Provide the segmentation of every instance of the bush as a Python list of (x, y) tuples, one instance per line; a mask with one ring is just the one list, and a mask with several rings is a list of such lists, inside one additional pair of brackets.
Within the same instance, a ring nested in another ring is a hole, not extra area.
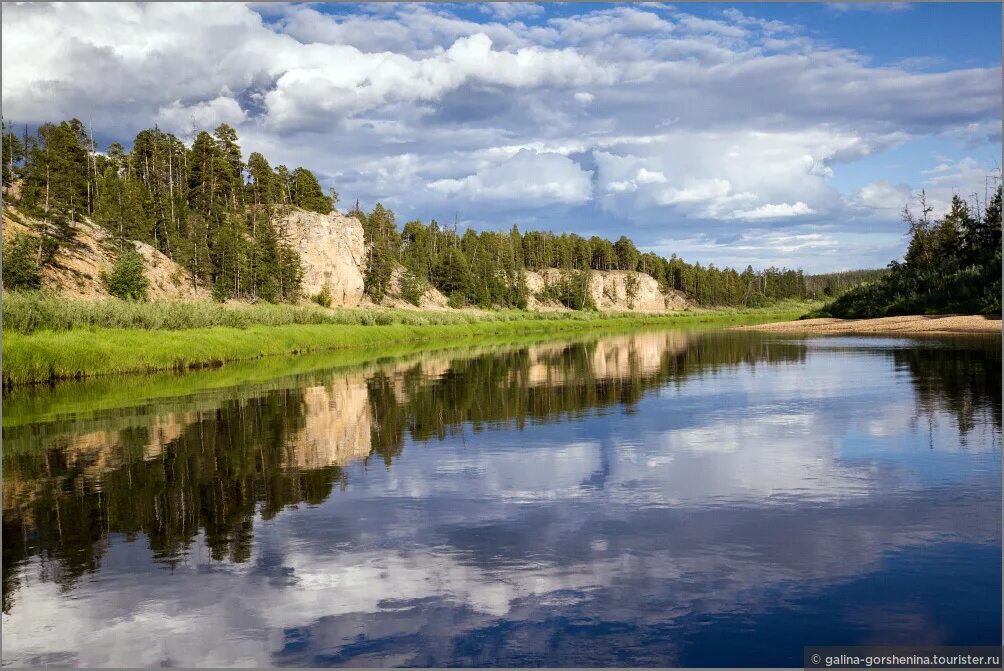
[(448, 302), (448, 306), (452, 308), (457, 309), (464, 307), (466, 303), (465, 295), (460, 291), (454, 291), (449, 295)]
[(320, 291), (312, 297), (312, 301), (325, 308), (330, 308), (332, 301), (332, 293), (329, 285), (326, 281)]
[(11, 239), (3, 244), (2, 255), (3, 268), (2, 273), (3, 287), (8, 290), (25, 290), (38, 289), (41, 284), (41, 268), (37, 261), (38, 242), (34, 237), (19, 233), (14, 235)]
[(752, 308), (759, 308), (768, 307), (774, 303), (775, 301), (759, 291), (751, 293), (746, 302), (746, 306)]
[(111, 273), (103, 278), (107, 289), (111, 295), (124, 300), (147, 300), (149, 282), (145, 273), (143, 257), (134, 249), (129, 249), (120, 255), (115, 264)]
[(635, 275), (628, 275), (625, 281), (625, 288), (627, 303), (629, 309), (634, 309), (635, 304), (640, 288), (640, 283)]

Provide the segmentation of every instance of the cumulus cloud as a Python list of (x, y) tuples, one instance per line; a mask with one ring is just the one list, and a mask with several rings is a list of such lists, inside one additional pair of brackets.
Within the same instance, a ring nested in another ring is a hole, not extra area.
[(907, 204), (911, 196), (911, 191), (908, 185), (902, 184), (893, 184), (885, 180), (867, 184), (860, 188), (854, 193), (853, 200), (854, 204), (866, 208), (881, 210), (890, 210), (901, 211), (903, 206)]
[(778, 218), (812, 214), (834, 206), (839, 202), (839, 195), (828, 182), (834, 164), (844, 161), (849, 153), (872, 151), (862, 147), (862, 138), (852, 133), (838, 133), (821, 129), (801, 132), (697, 132), (675, 131), (661, 134), (643, 142), (625, 141), (607, 149), (594, 151), (604, 206), (608, 211), (632, 211), (639, 217), (664, 215), (663, 207), (671, 206), (688, 217), (720, 220)]
[(591, 172), (583, 170), (579, 165), (567, 157), (554, 153), (541, 153), (523, 148), (507, 161), (459, 179), (442, 179), (429, 183), (429, 188), (446, 196), (466, 198), (470, 200), (513, 201), (525, 204), (544, 205), (556, 204), (575, 205), (585, 203), (591, 196)]
[(199, 102), (189, 105), (185, 105), (179, 101), (175, 101), (160, 108), (155, 116), (156, 123), (165, 130), (169, 132), (176, 132), (186, 136), (199, 129), (214, 128), (221, 123), (225, 123), (236, 126), (245, 120), (247, 115), (236, 100), (228, 96), (220, 96), (212, 100)]
[(734, 216), (738, 218), (747, 219), (764, 219), (793, 217), (802, 215), (813, 214), (814, 210), (801, 200), (793, 204), (783, 203), (770, 203), (748, 210), (736, 211)]

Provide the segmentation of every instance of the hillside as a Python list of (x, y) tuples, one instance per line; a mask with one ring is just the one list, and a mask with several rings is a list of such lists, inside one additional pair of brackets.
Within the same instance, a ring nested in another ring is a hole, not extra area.
[[(331, 307), (378, 306), (411, 309), (449, 310), (447, 298), (433, 286), (425, 284), (416, 304), (407, 300), (402, 285), (406, 271), (400, 264), (395, 265), (387, 294), (377, 303), (364, 293), (367, 255), (363, 226), (359, 219), (333, 212), (325, 214), (292, 208), (275, 224), (293, 243), (301, 258), (303, 299), (317, 295), (326, 285), (331, 292)], [(117, 238), (107, 230), (86, 218), (70, 222), (63, 233), (9, 206), (3, 208), (3, 235), (5, 241), (19, 232), (37, 238), (44, 232), (57, 237), (60, 243), (51, 260), (43, 265), (41, 290), (64, 296), (94, 299), (110, 297), (101, 276), (111, 271), (120, 250)], [(695, 305), (682, 291), (663, 292), (656, 280), (647, 274), (635, 271), (590, 271), (584, 289), (588, 302), (600, 311), (648, 313), (679, 311)], [(150, 299), (211, 299), (211, 292), (181, 266), (145, 242), (133, 240), (131, 244), (141, 254), (150, 284)], [(569, 278), (573, 271), (547, 270), (525, 272), (529, 297), (527, 309), (538, 311), (569, 310), (563, 304), (548, 295), (549, 291)]]
[[(51, 261), (42, 265), (42, 290), (56, 294), (95, 299), (110, 297), (100, 276), (111, 270), (120, 251), (116, 238), (105, 229), (87, 220), (72, 222), (69, 226), (72, 236), (62, 235), (42, 222), (25, 216), (13, 207), (4, 206), (2, 216), (2, 235), (5, 243), (18, 232), (37, 238), (44, 232), (57, 237), (60, 243)], [(164, 254), (143, 242), (133, 241), (133, 245), (143, 258), (145, 272), (150, 282), (149, 295), (151, 299), (209, 299), (210, 292), (194, 283), (189, 273)]]

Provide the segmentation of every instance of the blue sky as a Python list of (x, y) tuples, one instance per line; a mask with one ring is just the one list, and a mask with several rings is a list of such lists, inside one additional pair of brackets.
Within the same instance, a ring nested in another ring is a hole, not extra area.
[(368, 208), (379, 200), (396, 211), (399, 220), (439, 218), (478, 228), (536, 228), (635, 238), (640, 247), (704, 263), (800, 266), (812, 272), (884, 265), (904, 252), (901, 207), (923, 188), (936, 208), (945, 208), (953, 193), (984, 198), (985, 176), (999, 170), (1001, 151), (1001, 10), (999, 4), (642, 3), (344, 4), (102, 4), (4, 6), (3, 19), (3, 98), (5, 119), (32, 124), (75, 115), (94, 126), (100, 140), (129, 142), (138, 130), (155, 124), (184, 138), (224, 121), (237, 128), (245, 152), (262, 151), (274, 164), (305, 165), (341, 194), (344, 207), (357, 198)]

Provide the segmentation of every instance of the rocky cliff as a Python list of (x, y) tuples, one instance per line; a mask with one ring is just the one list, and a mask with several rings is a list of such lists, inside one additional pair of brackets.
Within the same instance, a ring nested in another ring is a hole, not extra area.
[[(589, 295), (599, 311), (661, 312), (682, 310), (693, 305), (682, 292), (671, 290), (666, 294), (662, 291), (657, 280), (646, 274), (633, 271), (600, 271), (590, 270), (589, 275)], [(527, 284), (531, 295), (530, 309), (541, 310), (565, 309), (561, 305), (550, 301), (542, 300), (537, 296), (549, 285), (561, 281), (565, 271), (554, 269), (547, 269), (539, 272), (527, 271), (526, 276)]]
[(327, 283), (332, 295), (332, 307), (353, 307), (359, 305), (363, 297), (365, 264), (366, 257), (363, 228), (358, 219), (333, 212), (327, 215), (300, 210), (293, 210), (279, 221), (300, 253), (303, 270), (303, 293), (308, 297), (318, 294)]

